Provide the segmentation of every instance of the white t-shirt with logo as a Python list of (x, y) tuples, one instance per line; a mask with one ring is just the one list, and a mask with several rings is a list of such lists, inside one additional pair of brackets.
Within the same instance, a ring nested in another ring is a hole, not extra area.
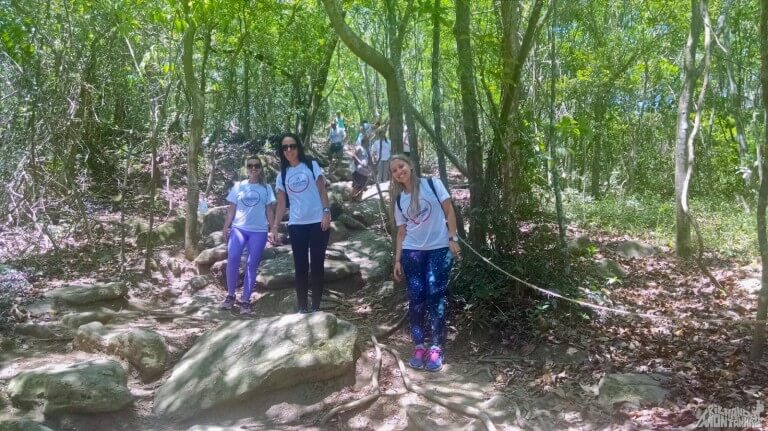
[(247, 179), (234, 184), (226, 198), (228, 202), (236, 205), (236, 212), (231, 225), (240, 229), (257, 232), (267, 232), (269, 227), (266, 215), (266, 207), (276, 201), (275, 195), (271, 186), (267, 184), (249, 183)]
[(420, 177), (420, 206), (418, 215), (410, 208), (411, 194), (403, 191), (400, 196), (400, 202), (402, 213), (395, 202), (395, 219), (397, 227), (406, 224), (406, 234), (401, 248), (411, 250), (431, 250), (448, 247), (449, 241), (445, 215), (441, 203), (450, 197), (441, 180), (436, 178), (432, 181), (438, 196), (432, 192), (427, 179)]
[(285, 186), (288, 190), (283, 189), (282, 172), (278, 173), (275, 187), (278, 191), (282, 190), (286, 193), (290, 203), (288, 225), (297, 225), (318, 223), (322, 221), (323, 213), (323, 208), (319, 191), (316, 185), (316, 180), (324, 174), (317, 162), (313, 160), (312, 165), (314, 173), (310, 170), (304, 162), (300, 162), (297, 166), (293, 167), (289, 166), (286, 170), (286, 175)]

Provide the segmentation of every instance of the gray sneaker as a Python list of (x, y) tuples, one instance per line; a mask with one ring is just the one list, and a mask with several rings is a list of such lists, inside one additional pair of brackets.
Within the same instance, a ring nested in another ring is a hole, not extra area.
[(240, 308), (240, 315), (249, 315), (253, 313), (252, 306), (250, 302), (242, 302)]
[(220, 309), (225, 310), (231, 310), (235, 304), (236, 300), (234, 296), (227, 296), (220, 306)]

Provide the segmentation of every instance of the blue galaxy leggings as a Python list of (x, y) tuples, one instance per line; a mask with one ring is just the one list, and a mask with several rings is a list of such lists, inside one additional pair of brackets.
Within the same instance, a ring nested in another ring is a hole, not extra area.
[(412, 340), (416, 345), (424, 343), (425, 335), (425, 324), (429, 325), (431, 332), (431, 345), (442, 346), (444, 341), (444, 332), (446, 316), (446, 300), (448, 277), (454, 259), (448, 247), (432, 250), (402, 250), (401, 263), (408, 283), (409, 313)]
[(248, 249), (248, 253), (242, 298), (241, 302), (249, 302), (253, 287), (256, 281), (257, 272), (261, 257), (267, 241), (267, 232), (254, 232), (240, 229), (236, 227), (232, 227), (229, 234), (226, 276), (226, 283), (229, 296), (235, 296), (239, 274), (241, 256), (246, 245)]

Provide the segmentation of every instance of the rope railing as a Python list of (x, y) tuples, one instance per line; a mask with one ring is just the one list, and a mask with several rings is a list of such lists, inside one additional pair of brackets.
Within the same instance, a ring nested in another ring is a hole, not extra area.
[(465, 246), (475, 255), (490, 266), (508, 277), (530, 288), (539, 293), (585, 307), (597, 310), (604, 312), (653, 320), (664, 320), (677, 323), (706, 323), (717, 324), (746, 325), (767, 324), (768, 320), (748, 319), (710, 319), (691, 317), (680, 317), (630, 311), (600, 305), (585, 301), (567, 297), (559, 293), (538, 286), (513, 275), (497, 265), (481, 254), (462, 238), (460, 238), (461, 243)]

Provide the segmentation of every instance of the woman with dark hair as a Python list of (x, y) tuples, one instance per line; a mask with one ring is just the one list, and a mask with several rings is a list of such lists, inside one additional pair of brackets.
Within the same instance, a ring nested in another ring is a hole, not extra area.
[[(306, 157), (300, 137), (292, 133), (285, 133), (281, 139), (279, 153), (281, 169), (276, 180), (277, 202), (276, 216), (271, 227), (270, 237), (273, 243), (278, 242), (278, 226), (287, 210), (289, 210), (288, 231), (295, 267), (295, 281), (298, 312), (303, 313), (319, 310), (323, 290), (325, 254), (330, 234), (330, 210), (324, 174), (317, 162)], [(311, 271), (311, 304), (308, 304), (309, 276)]]
[(226, 281), (228, 293), (220, 308), (229, 310), (234, 306), (237, 283), (239, 276), (240, 262), (243, 250), (247, 246), (248, 256), (240, 310), (240, 314), (251, 314), (250, 296), (256, 280), (257, 270), (260, 263), (262, 253), (266, 245), (268, 228), (273, 223), (275, 198), (271, 185), (265, 184), (263, 172), (263, 161), (257, 156), (247, 156), (245, 160), (245, 166), (248, 178), (234, 184), (227, 197), (229, 204), (225, 218), (223, 233), (228, 242), (228, 253), (226, 273)]

